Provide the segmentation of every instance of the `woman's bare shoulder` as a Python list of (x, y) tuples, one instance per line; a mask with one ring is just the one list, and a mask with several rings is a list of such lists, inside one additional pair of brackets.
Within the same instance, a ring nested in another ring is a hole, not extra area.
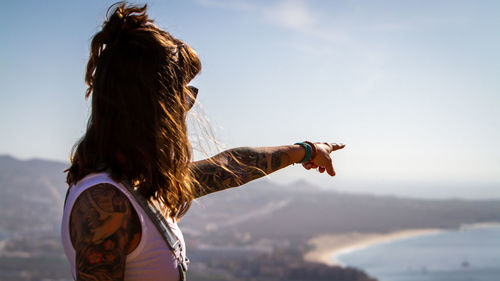
[(78, 280), (123, 280), (125, 265), (126, 255), (136, 248), (140, 240), (141, 232), (140, 223), (136, 212), (126, 195), (112, 184), (104, 183), (89, 187), (79, 196), (74, 205), (70, 218), (70, 236), (76, 252), (76, 268)]

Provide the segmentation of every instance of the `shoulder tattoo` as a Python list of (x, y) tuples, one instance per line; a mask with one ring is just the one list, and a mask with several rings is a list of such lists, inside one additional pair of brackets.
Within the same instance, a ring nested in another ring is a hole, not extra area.
[(76, 251), (77, 280), (122, 280), (124, 272), (126, 255), (136, 247), (141, 235), (140, 223), (137, 214), (126, 196), (114, 186), (110, 184), (98, 184), (84, 191), (75, 202), (70, 218), (70, 234), (73, 245)]

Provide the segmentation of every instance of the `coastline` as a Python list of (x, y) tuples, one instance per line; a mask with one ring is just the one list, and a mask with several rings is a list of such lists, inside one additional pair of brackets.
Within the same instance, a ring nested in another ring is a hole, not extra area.
[(482, 228), (500, 227), (500, 222), (479, 222), (481, 223), (464, 224), (460, 225), (459, 230), (466, 230)]
[(384, 233), (365, 233), (357, 232), (333, 234), (321, 235), (311, 239), (307, 242), (314, 248), (304, 255), (304, 260), (311, 262), (316, 262), (330, 265), (345, 266), (335, 258), (342, 254), (362, 249), (378, 244), (386, 243), (418, 236), (433, 234), (448, 231), (463, 231), (480, 228), (500, 227), (500, 222), (478, 222), (480, 223), (463, 224), (457, 229), (422, 228), (420, 229), (408, 229), (399, 231)]
[(338, 255), (365, 248), (378, 244), (392, 242), (398, 240), (405, 239), (417, 236), (432, 234), (447, 231), (446, 229), (429, 228), (427, 229), (410, 229), (386, 233), (361, 233), (357, 232), (337, 234), (323, 235), (315, 237), (307, 242), (315, 248), (304, 255), (304, 260), (311, 262), (316, 262), (334, 266), (345, 266), (335, 258)]

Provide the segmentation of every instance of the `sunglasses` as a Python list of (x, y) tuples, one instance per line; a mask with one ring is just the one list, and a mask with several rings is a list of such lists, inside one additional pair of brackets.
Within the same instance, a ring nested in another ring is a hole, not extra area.
[(193, 107), (197, 97), (198, 93), (198, 88), (197, 88), (193, 86), (187, 86), (188, 91), (186, 99), (187, 100), (186, 102), (187, 108), (188, 110), (192, 108)]

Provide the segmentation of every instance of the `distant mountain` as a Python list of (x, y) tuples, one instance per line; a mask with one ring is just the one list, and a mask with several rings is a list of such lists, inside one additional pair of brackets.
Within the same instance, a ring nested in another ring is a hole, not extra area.
[[(182, 219), (180, 224), (188, 235), (204, 235), (207, 231), (223, 235), (228, 229), (239, 232), (250, 233), (256, 237), (284, 237), (292, 239), (302, 239), (325, 233), (358, 232), (388, 232), (402, 229), (427, 227), (456, 228), (461, 224), (491, 221), (500, 221), (500, 200), (432, 200), (408, 199), (391, 196), (379, 196), (341, 193), (323, 190), (304, 181), (299, 181), (286, 185), (273, 184), (264, 178), (236, 188), (215, 193), (196, 200), (187, 215)], [(64, 171), (69, 165), (60, 162), (35, 159), (31, 160), (20, 160), (4, 155), (0, 157), (0, 232), (24, 231), (37, 227), (58, 227), (66, 188)]]
[[(180, 222), (193, 264), (190, 274), (197, 280), (288, 280), (295, 278), (299, 280), (342, 280), (357, 281), (377, 280), (356, 269), (345, 269), (304, 262), (301, 257), (308, 249), (307, 242), (309, 238), (322, 234), (352, 232), (387, 232), (412, 228), (457, 228), (462, 224), (496, 221), (500, 223), (500, 200), (429, 200), (342, 193), (323, 190), (304, 181), (299, 181), (285, 185), (274, 184), (264, 178), (239, 187), (209, 195), (195, 201), (190, 211)], [(64, 197), (67, 188), (64, 171), (69, 164), (38, 159), (20, 160), (4, 155), (0, 157), (0, 280), (24, 280), (23, 273), (28, 272), (39, 279), (57, 279), (62, 280), (70, 278), (67, 266), (59, 240), (59, 229)], [(218, 270), (210, 270), (211, 266)]]
[(295, 183), (289, 186), (280, 186), (264, 180), (257, 180), (246, 185), (206, 196), (198, 200), (181, 222), (188, 233), (195, 235), (203, 235), (210, 231), (219, 236), (232, 232), (249, 233), (256, 238), (307, 239), (320, 234), (354, 232), (387, 232), (415, 228), (458, 228), (462, 224), (493, 221), (500, 222), (500, 200), (432, 200), (399, 198), (394, 196), (380, 196), (323, 191), (304, 182)]
[(13, 233), (24, 232), (32, 230), (54, 229), (58, 227), (60, 218), (62, 213), (62, 208), (66, 187), (64, 170), (69, 165), (59, 162), (35, 159), (29, 160), (19, 160), (7, 155), (0, 155), (0, 231), (7, 233)]

